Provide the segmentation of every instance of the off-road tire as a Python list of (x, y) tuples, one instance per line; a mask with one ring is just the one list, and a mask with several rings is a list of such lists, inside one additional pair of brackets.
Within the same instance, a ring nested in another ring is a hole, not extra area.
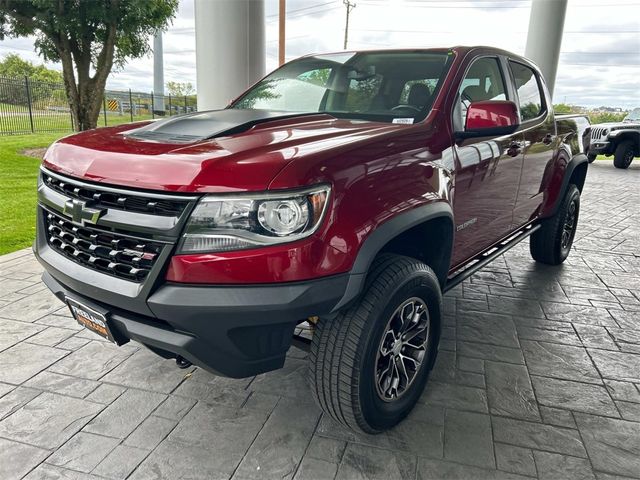
[(591, 154), (587, 153), (587, 155), (588, 163), (592, 163), (596, 160), (597, 156), (597, 154)]
[(614, 167), (621, 169), (627, 169), (630, 165), (634, 157), (634, 146), (632, 141), (628, 140), (622, 142), (616, 147), (614, 155)]
[[(559, 265), (566, 259), (570, 251), (574, 239), (578, 221), (580, 205), (580, 191), (576, 185), (570, 184), (556, 214), (552, 217), (543, 220), (541, 228), (532, 234), (530, 238), (530, 252), (534, 260), (538, 262), (550, 265)], [(567, 225), (573, 215), (572, 227), (567, 233)], [(563, 236), (568, 234), (568, 238)]]
[[(402, 420), (412, 409), (423, 391), (436, 358), (439, 339), (442, 296), (438, 280), (432, 269), (420, 261), (399, 255), (383, 254), (375, 260), (370, 270), (362, 295), (353, 304), (333, 318), (320, 318), (314, 331), (309, 360), (309, 379), (315, 399), (324, 412), (345, 426), (368, 433), (379, 433), (392, 427)], [(415, 298), (422, 300), (428, 313), (428, 329), (424, 340), (426, 347), (420, 368), (416, 369), (414, 379), (399, 397), (391, 400), (383, 400), (378, 385), (378, 357), (383, 336), (387, 338), (388, 328), (399, 307)]]

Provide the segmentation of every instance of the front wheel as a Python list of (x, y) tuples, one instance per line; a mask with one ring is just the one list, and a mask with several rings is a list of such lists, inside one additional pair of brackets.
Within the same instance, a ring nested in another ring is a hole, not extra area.
[(587, 155), (588, 163), (592, 163), (596, 160), (597, 156), (597, 154), (593, 154), (589, 153)]
[(633, 141), (623, 141), (616, 147), (614, 155), (614, 167), (622, 169), (627, 169), (630, 165), (635, 155)]
[(439, 338), (442, 297), (438, 280), (431, 268), (419, 261), (407, 257), (385, 254), (374, 262), (362, 297), (353, 305), (333, 318), (321, 318), (315, 328), (309, 361), (309, 380), (317, 401), (325, 413), (349, 428), (370, 433), (379, 433), (394, 426), (407, 416), (418, 400), (425, 386), (436, 356)]
[(576, 185), (570, 184), (564, 197), (555, 215), (543, 221), (540, 229), (533, 233), (530, 238), (530, 253), (535, 261), (551, 265), (559, 265), (567, 258), (574, 240), (578, 222), (580, 203), (580, 192)]

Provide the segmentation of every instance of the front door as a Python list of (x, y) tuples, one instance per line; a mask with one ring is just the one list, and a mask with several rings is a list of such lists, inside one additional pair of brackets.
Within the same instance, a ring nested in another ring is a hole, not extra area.
[(523, 150), (524, 154), (521, 178), (514, 214), (514, 229), (525, 224), (535, 217), (543, 200), (543, 179), (546, 169), (551, 166), (557, 142), (556, 127), (553, 115), (549, 115), (543, 93), (537, 74), (529, 67), (517, 62), (509, 61), (511, 71), (517, 93), (521, 122), (520, 132), (524, 135), (524, 141)]
[[(455, 236), (452, 266), (458, 266), (481, 251), (495, 243), (510, 232), (521, 172), (523, 134), (519, 132), (511, 135), (468, 139), (458, 142), (453, 148), (456, 161), (455, 183), (453, 191), (453, 204), (455, 223)], [(455, 129), (462, 129), (466, 118), (466, 110), (471, 102), (490, 100), (508, 100), (505, 85), (505, 76), (498, 57), (482, 57), (473, 62), (459, 88), (459, 98), (456, 104), (453, 121)]]

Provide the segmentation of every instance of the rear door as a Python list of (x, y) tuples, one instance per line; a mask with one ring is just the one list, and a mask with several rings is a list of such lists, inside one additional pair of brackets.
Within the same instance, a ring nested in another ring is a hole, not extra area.
[[(455, 225), (455, 235), (452, 265), (457, 266), (481, 251), (495, 243), (510, 232), (521, 172), (523, 133), (516, 133), (511, 135), (460, 140), (453, 146), (456, 159), (456, 169), (453, 202)], [(454, 130), (463, 130), (468, 106), (473, 102), (489, 100), (513, 100), (513, 95), (504, 70), (505, 63), (495, 56), (487, 56), (474, 59), (458, 88), (458, 98), (455, 104), (453, 115)]]
[(513, 229), (520, 227), (536, 217), (543, 200), (543, 180), (546, 169), (551, 168), (557, 144), (557, 133), (552, 107), (547, 104), (541, 80), (537, 72), (528, 66), (513, 60), (509, 60), (509, 65), (516, 91), (517, 101), (519, 107), (521, 125), (519, 129), (524, 138), (523, 150), (524, 156), (519, 189), (514, 214)]

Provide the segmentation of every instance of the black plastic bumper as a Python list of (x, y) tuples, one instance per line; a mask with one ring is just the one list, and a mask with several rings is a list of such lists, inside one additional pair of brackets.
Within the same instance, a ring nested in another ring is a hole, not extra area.
[[(178, 355), (216, 374), (237, 378), (250, 376), (282, 367), (297, 322), (313, 315), (320, 315), (330, 313), (344, 295), (349, 278), (348, 274), (299, 283), (247, 286), (187, 286), (175, 284), (164, 284), (149, 294), (145, 303), (150, 315), (145, 315), (122, 306), (130, 301), (123, 297), (123, 303), (97, 300), (101, 295), (95, 295), (95, 279), (104, 275), (85, 268), (73, 268), (74, 263), (45, 247), (41, 252), (36, 245), (36, 256), (46, 269), (42, 280), (61, 301), (69, 297), (106, 315), (116, 338), (123, 342), (135, 340), (166, 356)], [(68, 267), (75, 275), (70, 276), (63, 267)]]
[(605, 155), (609, 155), (613, 154), (615, 149), (614, 149), (612, 143), (607, 141), (592, 143), (589, 147), (589, 154)]

